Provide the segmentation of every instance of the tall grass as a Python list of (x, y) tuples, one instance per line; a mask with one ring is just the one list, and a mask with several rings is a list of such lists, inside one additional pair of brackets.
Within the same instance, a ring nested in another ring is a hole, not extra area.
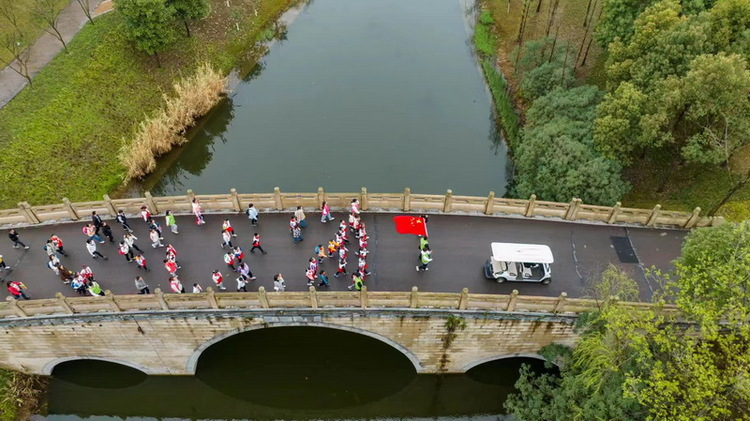
[(152, 117), (141, 123), (132, 142), (126, 144), (121, 153), (121, 161), (126, 170), (125, 176), (126, 180), (142, 177), (156, 169), (156, 158), (168, 152), (174, 147), (188, 141), (184, 136), (185, 131), (194, 124), (197, 119), (206, 114), (219, 102), (226, 90), (226, 79), (207, 64), (202, 64), (193, 76), (181, 79), (174, 86), (175, 96), (171, 97), (164, 94), (165, 106)]
[(494, 33), (494, 22), (491, 13), (485, 10), (480, 13), (474, 28), (473, 43), (480, 57), (482, 68), (493, 98), (494, 107), (500, 119), (500, 125), (511, 150), (518, 143), (519, 135), (519, 118), (514, 107), (509, 87), (505, 78), (497, 69), (495, 65), (498, 43)]
[(46, 387), (46, 382), (43, 377), (11, 371), (0, 370), (0, 421), (14, 421), (18, 419), (26, 418), (33, 410), (39, 406), (39, 400), (43, 393)]

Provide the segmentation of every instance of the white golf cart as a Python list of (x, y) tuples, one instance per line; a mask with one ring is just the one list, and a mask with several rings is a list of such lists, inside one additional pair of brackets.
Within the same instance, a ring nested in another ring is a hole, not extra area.
[(485, 276), (489, 279), (493, 279), (500, 283), (507, 281), (538, 282), (545, 284), (549, 284), (551, 280), (550, 264), (554, 261), (552, 253), (549, 247), (545, 245), (529, 244), (501, 243), (491, 243), (492, 256), (484, 265)]

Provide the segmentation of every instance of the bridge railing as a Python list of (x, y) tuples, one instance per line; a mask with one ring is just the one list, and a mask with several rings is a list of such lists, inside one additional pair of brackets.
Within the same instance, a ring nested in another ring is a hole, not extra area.
[[(275, 309), (308, 308), (316, 309), (339, 308), (379, 309), (390, 308), (473, 310), (492, 312), (576, 314), (600, 309), (603, 302), (591, 299), (569, 299), (564, 292), (559, 297), (521, 296), (516, 289), (510, 295), (496, 294), (471, 294), (465, 287), (461, 293), (421, 292), (414, 286), (411, 291), (368, 291), (366, 287), (359, 291), (318, 291), (312, 286), (308, 291), (268, 292), (261, 286), (257, 292), (241, 292), (216, 293), (209, 287), (205, 293), (165, 294), (159, 289), (149, 295), (115, 295), (108, 291), (102, 296), (66, 297), (58, 292), (55, 298), (21, 301), (8, 296), (6, 302), (0, 302), (0, 317), (8, 320), (38, 316), (110, 313), (197, 309)], [(623, 302), (619, 304), (634, 308), (650, 308), (652, 304)], [(664, 305), (659, 310), (665, 312), (678, 312), (674, 305)]]
[(137, 214), (142, 206), (148, 206), (152, 213), (157, 214), (169, 209), (176, 213), (190, 211), (192, 198), (198, 198), (204, 211), (213, 212), (240, 212), (252, 202), (260, 211), (270, 212), (292, 210), (299, 206), (309, 209), (319, 209), (324, 200), (335, 211), (346, 210), (353, 198), (359, 198), (362, 210), (386, 212), (447, 213), (495, 216), (508, 216), (553, 218), (570, 221), (585, 221), (611, 224), (622, 223), (677, 228), (716, 225), (722, 222), (722, 218), (700, 216), (701, 208), (695, 208), (693, 212), (664, 211), (659, 204), (652, 209), (622, 208), (620, 201), (611, 207), (583, 204), (580, 199), (574, 198), (568, 203), (538, 201), (533, 194), (528, 200), (497, 198), (492, 191), (486, 197), (454, 196), (449, 189), (444, 195), (424, 194), (413, 194), (408, 187), (401, 193), (370, 193), (363, 187), (360, 192), (344, 193), (328, 193), (321, 186), (316, 193), (283, 193), (277, 186), (272, 193), (239, 194), (234, 188), (227, 194), (195, 195), (191, 189), (183, 196), (154, 197), (148, 192), (141, 198), (112, 199), (104, 194), (104, 200), (73, 203), (66, 198), (59, 204), (31, 206), (26, 202), (19, 203), (16, 209), (0, 210), (0, 224), (31, 224), (88, 219), (93, 210), (103, 217), (115, 217), (117, 210), (122, 209), (128, 214)]

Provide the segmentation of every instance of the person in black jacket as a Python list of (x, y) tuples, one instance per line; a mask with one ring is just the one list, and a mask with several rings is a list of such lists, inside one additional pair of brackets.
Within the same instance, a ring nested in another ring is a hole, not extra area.
[(11, 229), (8, 234), (10, 240), (14, 243), (13, 248), (17, 248), (22, 247), (25, 249), (29, 249), (29, 246), (25, 245), (19, 238), (19, 234), (13, 229)]
[(114, 242), (111, 226), (109, 226), (107, 222), (103, 221), (101, 227), (101, 231), (104, 236), (108, 238), (110, 242)]
[(97, 236), (100, 232), (101, 227), (103, 223), (103, 222), (102, 218), (98, 215), (96, 211), (92, 211), (92, 222), (96, 230), (96, 234)]

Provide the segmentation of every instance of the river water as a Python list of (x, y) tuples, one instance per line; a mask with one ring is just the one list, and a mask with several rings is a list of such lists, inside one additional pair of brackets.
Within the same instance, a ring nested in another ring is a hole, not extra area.
[(450, 188), (457, 194), (485, 196), (490, 190), (503, 195), (506, 183), (506, 148), (496, 129), (490, 97), (471, 49), (471, 14), (468, 0), (314, 0), (305, 5), (288, 28), (286, 39), (272, 45), (269, 53), (221, 105), (193, 131), (191, 141), (160, 160), (160, 168), (139, 187), (160, 195), (183, 194), (187, 188), (203, 194), (228, 192), (233, 186), (241, 192), (269, 192), (277, 185), (284, 191), (316, 191), (319, 185), (330, 191), (358, 191), (364, 185), (372, 192), (397, 192), (408, 186), (416, 193), (441, 193)]
[(411, 361), (398, 350), (378, 340), (351, 332), (317, 327), (282, 327), (256, 330), (232, 336), (210, 347), (200, 356), (196, 376), (149, 376), (128, 367), (94, 360), (79, 360), (60, 364), (55, 368), (48, 396), (48, 414), (35, 416), (35, 420), (62, 421), (98, 420), (275, 420), (335, 420), (394, 419), (414, 421), (437, 419), (461, 421), (478, 420), (505, 420), (502, 403), (513, 388), (521, 362), (529, 364), (537, 371), (544, 371), (543, 363), (534, 359), (510, 358), (481, 365), (462, 375), (417, 375)]

